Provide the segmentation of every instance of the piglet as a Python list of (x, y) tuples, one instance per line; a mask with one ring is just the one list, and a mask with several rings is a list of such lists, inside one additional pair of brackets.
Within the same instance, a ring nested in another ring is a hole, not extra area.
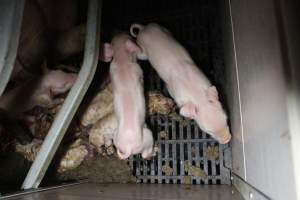
[(110, 65), (110, 74), (113, 90), (114, 109), (118, 123), (118, 127), (113, 139), (114, 144), (116, 147), (118, 156), (122, 159), (126, 159), (131, 155), (141, 153), (143, 158), (147, 158), (151, 156), (153, 152), (153, 140), (152, 133), (145, 125), (145, 101), (143, 87), (143, 76), (142, 71), (136, 60), (136, 55), (138, 51), (140, 51), (139, 47), (132, 41), (129, 35), (122, 33), (124, 34), (119, 34), (114, 37), (111, 44), (105, 44), (105, 58), (114, 57)]
[(45, 107), (54, 105), (57, 103), (61, 103), (56, 101), (53, 96), (67, 92), (73, 85), (76, 81), (77, 75), (73, 73), (66, 73), (60, 70), (46, 70), (44, 74), (40, 77), (36, 77), (24, 83), (24, 84), (5, 93), (0, 98), (0, 107), (8, 111), (13, 112), (20, 113), (29, 110), (35, 106), (41, 106)]
[(137, 55), (139, 59), (148, 59), (161, 78), (166, 82), (169, 94), (173, 97), (180, 108), (180, 114), (186, 117), (194, 119), (198, 124), (201, 129), (209, 134), (221, 143), (224, 144), (230, 142), (231, 136), (227, 122), (227, 117), (218, 98), (218, 93), (216, 87), (212, 85), (206, 76), (201, 72), (185, 49), (171, 35), (168, 30), (156, 24), (149, 24), (145, 26), (138, 24), (133, 24), (130, 28), (131, 35), (137, 38), (137, 44), (141, 47), (142, 51)]

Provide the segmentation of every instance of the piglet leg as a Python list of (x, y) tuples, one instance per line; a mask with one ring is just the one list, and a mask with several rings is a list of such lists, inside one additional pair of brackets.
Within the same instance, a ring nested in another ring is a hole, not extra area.
[(142, 156), (145, 160), (146, 159), (153, 156), (154, 153), (153, 148), (153, 138), (151, 130), (150, 130), (146, 127), (144, 127), (143, 130), (143, 147), (144, 147), (142, 152)]

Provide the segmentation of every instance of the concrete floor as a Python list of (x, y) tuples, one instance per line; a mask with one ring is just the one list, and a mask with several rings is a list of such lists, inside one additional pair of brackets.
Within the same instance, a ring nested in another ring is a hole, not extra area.
[(52, 200), (56, 199), (67, 200), (97, 200), (101, 199), (110, 200), (152, 200), (156, 199), (167, 200), (216, 200), (242, 200), (242, 197), (233, 187), (225, 185), (189, 185), (145, 184), (99, 184), (83, 183), (81, 184), (54, 189), (28, 194), (21, 195), (9, 198), (9, 199), (20, 200), (36, 199), (45, 200)]

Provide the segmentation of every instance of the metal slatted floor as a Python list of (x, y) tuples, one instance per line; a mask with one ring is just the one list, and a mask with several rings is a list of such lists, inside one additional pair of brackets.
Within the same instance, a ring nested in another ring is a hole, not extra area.
[[(133, 173), (137, 178), (138, 182), (143, 183), (168, 183), (179, 184), (183, 183), (190, 184), (230, 184), (230, 172), (224, 165), (225, 157), (227, 164), (230, 159), (229, 151), (224, 151), (230, 148), (228, 145), (221, 145), (200, 129), (194, 120), (189, 120), (189, 123), (183, 120), (179, 120), (170, 116), (156, 114), (149, 117), (148, 116), (147, 123), (154, 135), (155, 142), (158, 148), (158, 154), (150, 160), (143, 160), (140, 155), (134, 156), (130, 159), (130, 165), (133, 171)], [(151, 67), (144, 71), (150, 75), (148, 79), (145, 77), (146, 84), (150, 83), (150, 90), (159, 90), (166, 94), (166, 90), (164, 83), (159, 78), (156, 73)], [(213, 149), (217, 149), (218, 157), (215, 159), (206, 158), (205, 153)], [(167, 165), (170, 172), (166, 172), (162, 168)], [(167, 136), (162, 138), (159, 133), (164, 132)]]

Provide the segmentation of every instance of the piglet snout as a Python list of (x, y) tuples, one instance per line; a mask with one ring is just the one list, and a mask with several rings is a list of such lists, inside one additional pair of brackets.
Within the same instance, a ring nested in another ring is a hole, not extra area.
[(66, 88), (70, 89), (74, 84), (75, 83), (77, 78), (77, 74), (71, 73), (67, 75), (69, 76), (65, 78), (67, 78), (66, 83)]
[(120, 159), (126, 159), (132, 155), (140, 152), (142, 148), (142, 137), (139, 136), (139, 134), (134, 132), (134, 133), (123, 132), (123, 134), (118, 134), (116, 138), (114, 139), (114, 143), (116, 147), (117, 151), (117, 153)]
[(213, 138), (215, 138), (220, 144), (224, 144), (228, 143), (231, 139), (231, 135), (229, 129), (229, 128), (227, 125), (226, 127), (220, 130), (216, 131), (216, 132), (211, 134)]
[(125, 159), (129, 158), (133, 153), (134, 155), (136, 151), (140, 149), (141, 149), (141, 145), (136, 145), (126, 144), (126, 146), (122, 148), (123, 147), (117, 147), (117, 153), (120, 159)]
[(61, 94), (71, 89), (75, 82), (77, 78), (77, 74), (73, 73), (67, 73), (60, 70), (51, 70), (46, 76), (44, 80), (44, 85), (41, 87), (45, 88), (49, 88), (54, 95)]
[(65, 87), (67, 88), (71, 88), (74, 84), (77, 78), (77, 74), (73, 73), (69, 73), (65, 75)]
[(117, 153), (120, 159), (126, 159), (132, 155), (140, 153), (144, 159), (149, 158), (152, 156), (153, 156), (153, 138), (151, 130), (146, 127), (144, 127), (143, 130), (142, 138), (134, 138), (133, 140), (129, 141), (123, 141), (119, 143), (115, 143), (117, 149)]

